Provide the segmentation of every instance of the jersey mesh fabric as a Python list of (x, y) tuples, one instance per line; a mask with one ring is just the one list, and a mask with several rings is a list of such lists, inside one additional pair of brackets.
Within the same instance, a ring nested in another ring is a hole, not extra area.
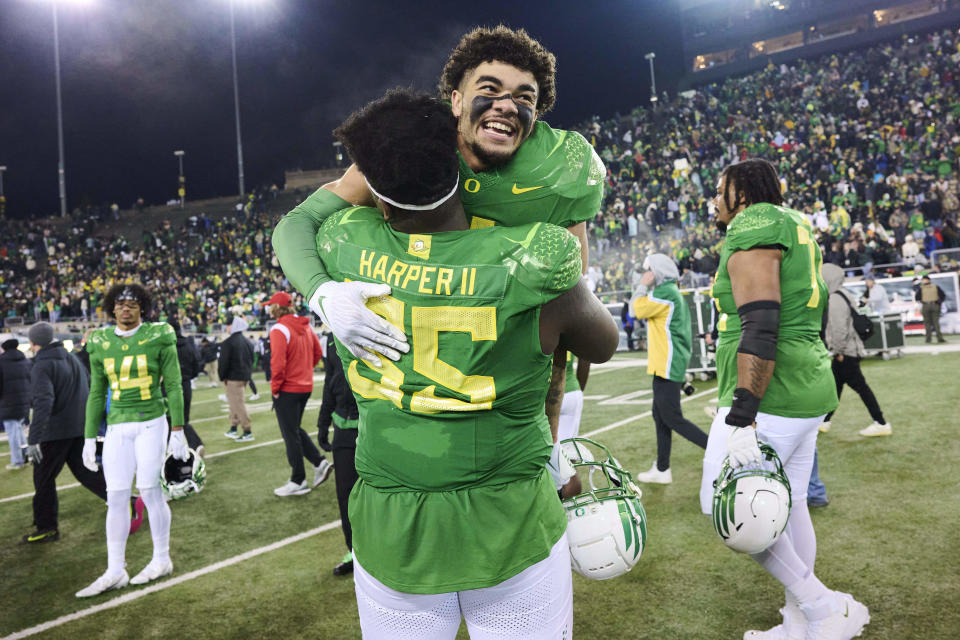
[[(86, 409), (85, 437), (95, 437), (105, 413), (108, 424), (148, 421), (163, 415), (169, 406), (172, 425), (183, 425), (183, 399), (179, 363), (176, 350), (176, 336), (172, 327), (166, 323), (143, 323), (134, 335), (124, 338), (116, 335), (112, 327), (96, 330), (90, 336), (87, 347), (90, 354), (91, 376), (91, 387)], [(161, 380), (169, 398), (164, 399), (161, 389)], [(105, 412), (109, 394), (109, 413)]]
[[(553, 443), (542, 408), (549, 379), (551, 357), (540, 352), (538, 307), (574, 286), (579, 279), (579, 243), (568, 231), (541, 223), (418, 236), (395, 232), (375, 209), (353, 208), (329, 218), (318, 234), (318, 250), (332, 278), (388, 283), (393, 295), (370, 306), (407, 334), (412, 350), (383, 369), (374, 369), (337, 344), (361, 416), (355, 464), (360, 478), (350, 498), (350, 517), (355, 526), (354, 546), (369, 572), (387, 586), (408, 593), (439, 593), (491, 586), (544, 558), (565, 527), (565, 518), (544, 468)], [(383, 545), (384, 531), (391, 532), (391, 545)]]
[(779, 247), (781, 251), (780, 278), (781, 304), (776, 363), (771, 381), (759, 407), (760, 412), (778, 416), (801, 418), (820, 416), (836, 408), (838, 402), (828, 354), (819, 336), (821, 321), (827, 298), (827, 289), (820, 275), (822, 258), (805, 215), (791, 209), (764, 203), (749, 206), (734, 218), (729, 227), (721, 253), (717, 277), (712, 292), (721, 315), (716, 356), (718, 375), (719, 406), (730, 406), (737, 381), (737, 350), (741, 334), (739, 318), (726, 265), (733, 253), (760, 247)]
[(509, 162), (503, 166), (483, 172), (474, 172), (460, 156), (460, 197), (474, 227), (480, 227), (492, 224), (514, 226), (535, 221), (549, 222), (565, 228), (592, 218), (599, 209), (603, 194), (603, 186), (606, 169), (593, 148), (579, 133), (552, 128), (544, 122), (538, 121), (531, 136), (522, 144)]

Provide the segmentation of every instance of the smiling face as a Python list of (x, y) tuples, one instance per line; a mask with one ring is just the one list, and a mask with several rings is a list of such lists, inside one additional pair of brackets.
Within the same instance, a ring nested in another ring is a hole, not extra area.
[(125, 299), (116, 302), (114, 309), (114, 315), (117, 322), (117, 326), (124, 331), (134, 328), (141, 322), (141, 309), (139, 304), (134, 300)]
[(478, 171), (505, 164), (512, 156), (520, 145), (530, 134), (537, 116), (536, 107), (538, 95), (538, 86), (533, 74), (508, 64), (496, 61), (482, 63), (465, 75), (458, 88), (451, 93), (452, 112), (458, 119), (458, 145), (461, 153), (473, 170)]

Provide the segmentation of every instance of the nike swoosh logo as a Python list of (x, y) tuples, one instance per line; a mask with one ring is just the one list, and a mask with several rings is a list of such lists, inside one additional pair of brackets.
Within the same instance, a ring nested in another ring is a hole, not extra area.
[(507, 241), (517, 244), (521, 246), (525, 249), (528, 249), (531, 242), (537, 231), (541, 225), (541, 223), (536, 223), (531, 229), (523, 241), (519, 241), (508, 238), (503, 238)]
[(43, 534), (39, 535), (33, 535), (28, 537), (28, 541), (32, 542), (35, 541), (40, 540), (44, 538), (49, 536), (51, 534)]
[(152, 340), (154, 338), (148, 338), (144, 340), (138, 340), (137, 343), (138, 345), (142, 345)]
[(512, 187), (512, 193), (515, 195), (519, 195), (531, 191), (543, 188), (543, 185), (539, 186), (523, 188), (519, 188), (515, 182)]

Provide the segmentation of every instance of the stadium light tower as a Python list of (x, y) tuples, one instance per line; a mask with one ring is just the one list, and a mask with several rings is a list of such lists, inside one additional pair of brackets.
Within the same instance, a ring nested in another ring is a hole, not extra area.
[(240, 118), (237, 64), (234, 10), (234, 0), (229, 0), (230, 29), (232, 58), (233, 82), (235, 109), (235, 116), (238, 162), (239, 192), (240, 198), (245, 195), (244, 177), (242, 144)]
[(67, 213), (65, 183), (65, 168), (63, 134), (60, 61), (58, 23), (58, 5), (62, 2), (66, 4), (83, 5), (90, 4), (92, 0), (51, 0), (53, 20), (54, 58), (56, 87), (57, 122), (58, 142), (58, 174), (60, 209), (61, 217), (65, 217)]
[(651, 77), (651, 92), (650, 101), (655, 105), (657, 99), (655, 81), (654, 60), (655, 56), (655, 52), (649, 52), (643, 57), (649, 61)]
[(180, 202), (180, 208), (184, 209), (185, 193), (185, 180), (183, 168), (183, 156), (185, 155), (185, 151), (181, 150), (176, 150), (172, 153), (178, 158), (179, 164), (178, 194)]
[(6, 166), (0, 166), (0, 218), (5, 217), (5, 206), (6, 200), (4, 195), (3, 186), (3, 174), (7, 168)]

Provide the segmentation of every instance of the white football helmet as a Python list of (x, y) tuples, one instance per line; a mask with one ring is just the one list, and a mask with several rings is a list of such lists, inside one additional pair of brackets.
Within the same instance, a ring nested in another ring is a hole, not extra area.
[(714, 527), (727, 546), (741, 553), (754, 554), (762, 552), (775, 542), (783, 532), (787, 524), (792, 503), (790, 485), (776, 451), (770, 445), (761, 442), (759, 446), (764, 458), (759, 465), (734, 468), (725, 458), (715, 485), (712, 510)]
[(567, 535), (573, 569), (586, 578), (601, 580), (617, 577), (631, 570), (638, 561), (645, 546), (647, 536), (646, 517), (641, 501), (642, 492), (633, 481), (631, 474), (624, 470), (604, 446), (586, 438), (570, 438), (561, 443), (567, 451), (572, 450), (569, 460), (576, 471), (587, 470), (587, 482), (579, 495), (563, 500), (568, 522)]
[(165, 458), (161, 473), (160, 484), (163, 493), (171, 499), (178, 499), (186, 497), (192, 493), (199, 493), (204, 488), (206, 476), (205, 465), (203, 460), (194, 449), (188, 449), (188, 457), (186, 461), (182, 461), (169, 454)]

